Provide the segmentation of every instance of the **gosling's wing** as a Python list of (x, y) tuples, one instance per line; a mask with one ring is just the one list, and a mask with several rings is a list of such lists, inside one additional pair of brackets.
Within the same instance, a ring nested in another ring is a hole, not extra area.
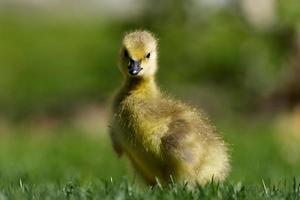
[(201, 148), (205, 142), (214, 140), (215, 136), (213, 127), (210, 124), (198, 111), (178, 101), (168, 101), (168, 113), (170, 120), (168, 125), (168, 129), (164, 135), (161, 139), (161, 147), (162, 151), (169, 155), (171, 154), (179, 159), (190, 160), (192, 159), (193, 153), (197, 149)]
[(191, 133), (191, 128), (188, 122), (184, 119), (182, 119), (178, 118), (170, 122), (168, 126), (168, 130), (165, 135), (161, 139), (161, 148), (164, 154), (168, 156), (172, 155), (173, 156), (179, 157), (177, 159), (182, 156), (180, 151), (183, 149), (183, 141), (185, 141), (187, 137), (190, 137)]

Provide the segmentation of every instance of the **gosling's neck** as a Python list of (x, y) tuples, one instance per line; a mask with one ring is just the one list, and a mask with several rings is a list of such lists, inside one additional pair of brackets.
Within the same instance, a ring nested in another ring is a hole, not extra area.
[(136, 95), (139, 97), (147, 97), (145, 98), (151, 97), (155, 97), (159, 94), (159, 90), (156, 84), (155, 78), (154, 76), (151, 76), (147, 77), (128, 77), (125, 82), (124, 88), (128, 94)]

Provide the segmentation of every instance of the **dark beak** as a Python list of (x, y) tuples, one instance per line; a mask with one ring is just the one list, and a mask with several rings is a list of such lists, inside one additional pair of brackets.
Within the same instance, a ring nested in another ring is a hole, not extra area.
[(140, 65), (140, 61), (137, 61), (130, 59), (130, 64), (129, 62), (128, 70), (129, 74), (133, 75), (134, 76), (138, 74), (142, 69)]

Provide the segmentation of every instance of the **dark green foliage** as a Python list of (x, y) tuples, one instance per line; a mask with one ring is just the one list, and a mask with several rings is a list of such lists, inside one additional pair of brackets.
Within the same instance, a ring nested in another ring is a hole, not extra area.
[(278, 24), (266, 31), (259, 31), (246, 22), (239, 8), (235, 4), (216, 10), (199, 7), (192, 1), (177, 0), (160, 2), (150, 1), (144, 9), (141, 16), (128, 20), (120, 19), (116, 20), (87, 18), (70, 18), (53, 15), (48, 12), (42, 12), (33, 8), (12, 7), (2, 8), (0, 16), (0, 86), (0, 108), (4, 115), (21, 118), (31, 114), (49, 112), (61, 114), (83, 103), (105, 100), (119, 84), (122, 78), (117, 68), (118, 53), (122, 36), (125, 31), (140, 28), (146, 28), (155, 33), (160, 40), (160, 61), (159, 80), (164, 88), (172, 89), (184, 85), (188, 88), (211, 85), (225, 91), (228, 96), (232, 97), (231, 101), (233, 105), (239, 104), (243, 107), (252, 106), (257, 102), (262, 95), (277, 87), (281, 70), (286, 70), (293, 43), (293, 33), (297, 28), (298, 4), (297, 0), (279, 1), (278, 8)]

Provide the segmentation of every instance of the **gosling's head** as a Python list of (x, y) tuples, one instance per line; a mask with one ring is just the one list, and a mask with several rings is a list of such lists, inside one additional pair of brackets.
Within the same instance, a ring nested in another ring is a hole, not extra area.
[(126, 34), (123, 39), (120, 58), (121, 59), (120, 66), (123, 73), (127, 78), (138, 77), (146, 78), (154, 75), (156, 71), (157, 67), (157, 41), (151, 33), (147, 31), (135, 31)]

